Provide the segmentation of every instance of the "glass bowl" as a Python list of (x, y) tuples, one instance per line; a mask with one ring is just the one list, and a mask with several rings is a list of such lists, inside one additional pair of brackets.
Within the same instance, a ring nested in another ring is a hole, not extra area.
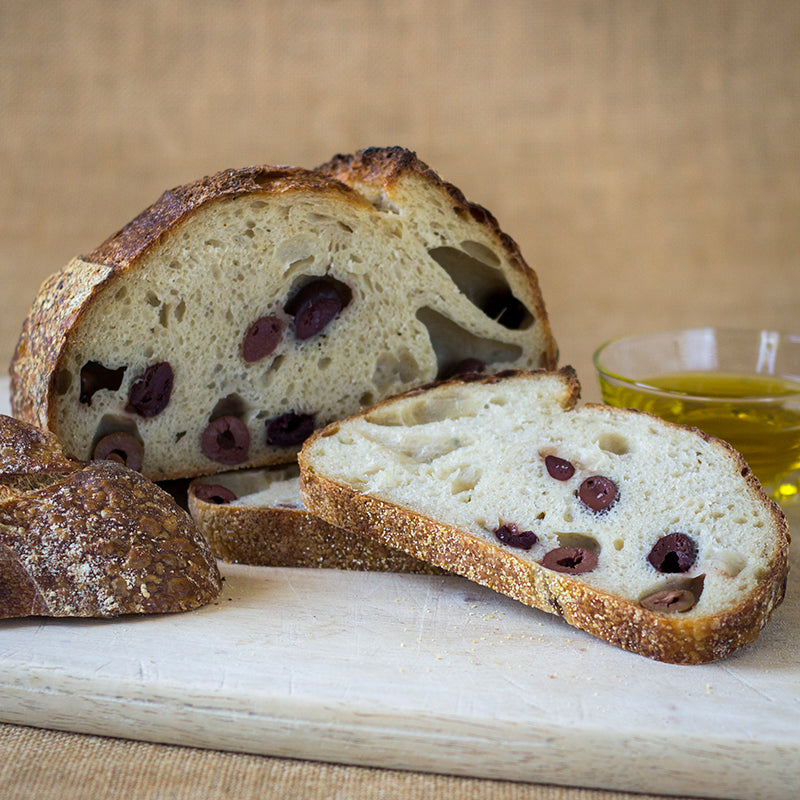
[(800, 493), (800, 335), (767, 330), (700, 328), (646, 334), (613, 340), (598, 348), (593, 356), (604, 402), (612, 406), (634, 408), (652, 413), (666, 420), (694, 426), (713, 436), (726, 440), (741, 453), (766, 491), (779, 501), (786, 501)]

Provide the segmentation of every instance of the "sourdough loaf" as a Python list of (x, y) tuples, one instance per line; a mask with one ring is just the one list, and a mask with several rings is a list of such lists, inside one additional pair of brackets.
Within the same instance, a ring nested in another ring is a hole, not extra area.
[(313, 567), (396, 572), (437, 573), (441, 570), (371, 538), (358, 535), (327, 523), (309, 513), (303, 503), (299, 485), (299, 466), (295, 463), (284, 467), (244, 470), (195, 479), (189, 486), (188, 503), (190, 513), (217, 557), (226, 561), (253, 565), (308, 568)]
[(53, 435), (5, 416), (0, 416), (0, 618), (35, 615), (52, 616), (111, 617), (120, 615), (185, 611), (210, 603), (220, 592), (222, 578), (207, 544), (188, 515), (165, 492), (138, 473), (112, 461), (81, 463), (67, 458)]
[(669, 424), (647, 414), (597, 405), (578, 406), (579, 386), (571, 367), (555, 372), (513, 371), (490, 377), (465, 377), (414, 390), (314, 433), (300, 453), (302, 495), (309, 510), (331, 523), (353, 530), (565, 619), (570, 624), (621, 647), (658, 660), (688, 664), (718, 659), (755, 639), (784, 595), (787, 572), (788, 530), (783, 513), (763, 492), (742, 458), (726, 444), (690, 428)]
[(265, 166), (226, 171), (170, 191), (110, 239), (45, 282), (23, 326), (11, 367), (11, 402), (14, 415), (55, 433), (70, 455), (83, 460), (114, 454), (150, 478), (161, 480), (292, 461), (310, 431), (390, 395), (432, 380), (449, 370), (555, 366), (556, 350), (535, 274), (489, 212), (473, 204), (408, 151), (391, 147), (338, 158), (319, 171)]

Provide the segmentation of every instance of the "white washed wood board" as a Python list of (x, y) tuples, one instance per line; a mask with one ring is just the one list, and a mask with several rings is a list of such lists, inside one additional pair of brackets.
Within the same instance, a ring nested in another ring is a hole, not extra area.
[[(63, 730), (234, 751), (473, 776), (676, 795), (769, 800), (795, 799), (800, 791), (800, 591), (795, 548), (787, 598), (756, 644), (716, 664), (688, 667), (661, 664), (616, 649), (544, 614), (456, 577), (259, 568), (221, 564), (226, 581), (219, 602), (190, 614), (111, 620), (0, 620), (0, 717), (1, 721)], [(800, 507), (791, 516), (800, 524)]]

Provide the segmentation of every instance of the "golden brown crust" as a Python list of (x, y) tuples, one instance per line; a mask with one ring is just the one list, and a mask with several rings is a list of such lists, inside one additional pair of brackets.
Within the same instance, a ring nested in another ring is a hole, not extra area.
[(12, 411), (15, 417), (42, 428), (50, 428), (62, 356), (69, 334), (90, 303), (92, 298), (113, 274), (113, 269), (106, 265), (91, 264), (74, 258), (62, 271), (51, 276), (44, 282), (23, 325), (10, 366), (10, 398)]
[[(210, 602), (220, 592), (221, 580), (216, 562), (190, 518), (167, 493), (137, 473), (113, 462), (78, 463), (60, 457), (59, 447), (50, 435), (29, 430), (28, 426), (6, 417), (0, 426), (4, 452), (9, 441), (21, 446), (19, 464), (11, 464), (12, 470), (0, 477), (0, 618), (31, 615), (107, 617), (133, 613), (161, 613), (190, 610)], [(44, 455), (43, 463), (54, 467), (50, 473), (36, 463), (37, 452)]]
[(0, 481), (9, 482), (24, 475), (63, 473), (74, 471), (77, 463), (66, 457), (60, 444), (53, 434), (5, 415), (0, 415)]
[(362, 537), (327, 523), (303, 509), (274, 507), (260, 508), (216, 504), (198, 499), (194, 492), (195, 482), (189, 489), (189, 510), (217, 557), (229, 562), (261, 566), (344, 569), (362, 571), (377, 571), (439, 574), (441, 570), (425, 562), (413, 558), (402, 551), (388, 547), (372, 538)]
[(323, 175), (300, 168), (281, 166), (252, 166), (244, 168), (226, 170), (185, 185), (168, 190), (152, 205), (85, 257), (86, 261), (105, 264), (119, 268), (129, 265), (156, 243), (166, 233), (201, 207), (211, 202), (252, 194), (279, 195), (289, 191), (306, 190), (352, 194), (342, 184)]
[(315, 169), (320, 172), (329, 175), (350, 186), (363, 182), (388, 187), (407, 175), (414, 174), (443, 190), (452, 198), (455, 208), (468, 214), (477, 222), (490, 228), (501, 241), (514, 260), (523, 261), (518, 244), (501, 229), (495, 216), (484, 207), (467, 200), (462, 191), (452, 184), (444, 180), (427, 164), (418, 158), (415, 152), (396, 146), (392, 147), (369, 147), (352, 154), (337, 154), (328, 162)]
[(657, 614), (633, 603), (597, 590), (567, 576), (541, 567), (447, 525), (422, 517), (381, 499), (353, 491), (350, 487), (317, 474), (301, 455), (301, 478), (305, 502), (321, 518), (367, 537), (375, 537), (389, 546), (402, 549), (413, 556), (453, 572), (533, 607), (561, 616), (570, 624), (622, 648), (659, 661), (686, 665), (703, 663), (719, 659), (754, 641), (784, 596), (788, 568), (788, 547), (785, 541), (777, 556), (773, 573), (748, 600), (724, 615), (695, 618)]
[(505, 250), (512, 264), (524, 274), (531, 287), (533, 296), (537, 299), (536, 308), (530, 309), (541, 328), (546, 346), (543, 351), (540, 367), (547, 369), (555, 369), (558, 359), (557, 347), (552, 335), (548, 315), (542, 297), (537, 275), (524, 259), (517, 243), (512, 237), (502, 230), (495, 216), (483, 206), (469, 201), (460, 189), (443, 179), (414, 152), (401, 147), (369, 147), (352, 154), (338, 154), (325, 164), (318, 166), (316, 170), (360, 191), (366, 183), (390, 195), (392, 187), (406, 177), (417, 177), (448, 194), (456, 213), (466, 215), (489, 230)]

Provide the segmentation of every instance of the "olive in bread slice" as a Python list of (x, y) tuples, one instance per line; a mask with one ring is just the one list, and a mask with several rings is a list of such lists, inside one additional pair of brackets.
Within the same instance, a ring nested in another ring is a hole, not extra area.
[(138, 473), (112, 460), (82, 463), (66, 458), (54, 436), (8, 417), (0, 416), (0, 618), (39, 616), (113, 617), (125, 614), (144, 614), (188, 611), (211, 602), (221, 590), (221, 576), (210, 549), (187, 513), (177, 506), (171, 496)]
[(299, 453), (302, 491), (307, 508), (329, 522), (366, 535), (537, 608), (562, 616), (568, 623), (623, 648), (660, 661), (689, 664), (716, 660), (755, 640), (784, 595), (787, 573), (788, 531), (784, 514), (765, 494), (740, 455), (728, 445), (691, 428), (671, 424), (644, 413), (591, 404), (578, 406), (579, 385), (573, 369), (566, 367), (556, 372), (513, 371), (488, 377), (466, 376), (408, 392), (315, 433)]
[(303, 502), (299, 485), (299, 468), (296, 462), (288, 466), (236, 471), (196, 479), (191, 482), (188, 492), (189, 511), (217, 557), (229, 562), (261, 566), (316, 568), (422, 573), (442, 573), (439, 569), (369, 537), (364, 537), (325, 522), (307, 511)]
[(13, 415), (55, 433), (70, 456), (83, 460), (112, 455), (154, 480), (188, 478), (227, 470), (291, 462), (310, 431), (399, 392), (457, 370), (554, 367), (557, 352), (535, 274), (489, 212), (470, 202), (408, 151), (387, 147), (371, 173), (387, 186), (384, 195), (366, 194), (330, 172), (268, 166), (228, 170), (171, 191), (92, 252), (73, 261), (44, 283), (23, 326), (11, 367), (11, 400)]

